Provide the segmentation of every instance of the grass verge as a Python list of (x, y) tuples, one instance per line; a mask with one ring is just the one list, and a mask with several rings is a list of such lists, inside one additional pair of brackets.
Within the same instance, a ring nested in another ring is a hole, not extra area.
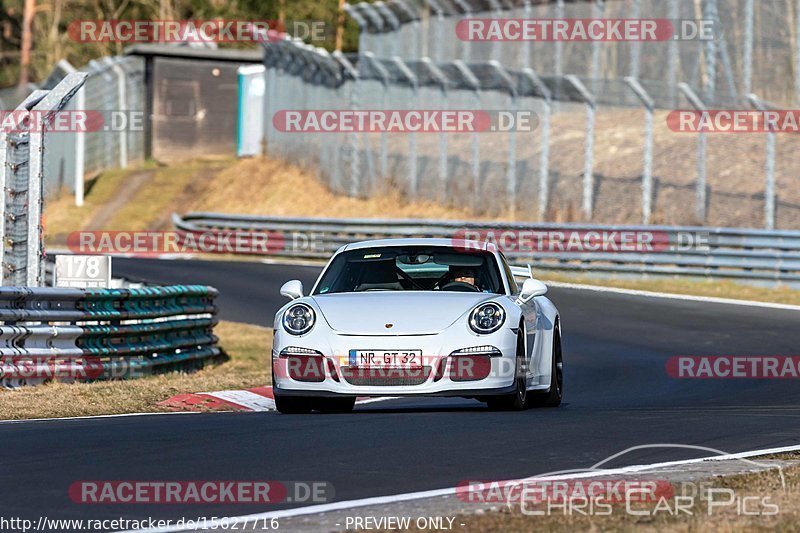
[(248, 388), (270, 384), (269, 362), (272, 330), (268, 328), (231, 322), (222, 321), (215, 328), (215, 332), (220, 338), (220, 345), (224, 347), (231, 359), (226, 364), (209, 366), (194, 373), (170, 373), (123, 381), (109, 381), (89, 383), (50, 383), (39, 386), (10, 390), (0, 388), (0, 419), (5, 420), (98, 415), (168, 411), (156, 403), (178, 394), (185, 393)]
[[(479, 514), (465, 514), (456, 516), (452, 524), (464, 524), (464, 528), (455, 526), (461, 532), (519, 532), (542, 531), (571, 533), (575, 531), (666, 532), (732, 532), (775, 531), (800, 532), (800, 466), (784, 467), (786, 486), (785, 492), (775, 471), (719, 477), (706, 481), (715, 489), (732, 489), (734, 497), (731, 505), (709, 505), (708, 498), (696, 497), (687, 506), (686, 512), (674, 513), (676, 502), (672, 497), (661, 502), (631, 503), (631, 509), (648, 515), (634, 515), (627, 512), (625, 504), (614, 504), (606, 515), (600, 515), (599, 511), (583, 514), (573, 508), (572, 512), (552, 505), (550, 513), (539, 516), (521, 513), (519, 508)], [(713, 500), (717, 504), (730, 498), (727, 494), (717, 493)], [(793, 454), (790, 459), (800, 460), (800, 454)], [(745, 515), (744, 509), (753, 514)], [(701, 493), (708, 494), (707, 487)], [(744, 498), (750, 498), (744, 506)], [(542, 511), (546, 507), (535, 507)]]
[(788, 287), (766, 287), (722, 280), (710, 280), (669, 278), (630, 279), (611, 277), (600, 277), (562, 273), (555, 271), (539, 271), (534, 273), (546, 282), (550, 281), (601, 286), (628, 289), (686, 295), (734, 299), (785, 304), (800, 305), (800, 290), (793, 289)]

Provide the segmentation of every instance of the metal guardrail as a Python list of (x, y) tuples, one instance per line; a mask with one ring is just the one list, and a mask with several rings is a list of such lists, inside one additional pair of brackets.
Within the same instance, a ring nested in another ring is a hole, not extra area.
[[(685, 276), (715, 279), (735, 279), (800, 285), (800, 232), (725, 228), (652, 226), (605, 226), (581, 224), (527, 223), (421, 220), (337, 219), (257, 216), (208, 213), (191, 213), (184, 216), (173, 215), (173, 224), (182, 233), (212, 233), (216, 231), (269, 232), (282, 236), (283, 249), (268, 248), (270, 255), (304, 258), (326, 259), (343, 244), (361, 240), (404, 237), (464, 238), (466, 231), (492, 231), (496, 237), (501, 232), (562, 232), (565, 236), (587, 232), (649, 232), (653, 237), (657, 250), (648, 252), (607, 252), (543, 251), (504, 249), (504, 253), (511, 263), (518, 266), (530, 265), (536, 269), (608, 274)], [(678, 249), (675, 245), (688, 238), (694, 238), (695, 246), (688, 249)], [(698, 238), (703, 246), (696, 246)]]
[(131, 378), (163, 371), (193, 369), (225, 357), (212, 330), (217, 321), (216, 289), (204, 286), (182, 285), (134, 289), (75, 289), (0, 287), (0, 376), (0, 386), (13, 387), (38, 384), (50, 380), (69, 381)]

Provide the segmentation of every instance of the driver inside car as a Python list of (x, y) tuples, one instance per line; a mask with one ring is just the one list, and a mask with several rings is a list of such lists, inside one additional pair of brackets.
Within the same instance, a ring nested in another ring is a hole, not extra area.
[(457, 282), (466, 283), (473, 286), (476, 290), (480, 290), (476, 282), (476, 273), (474, 269), (467, 267), (459, 267), (454, 269), (452, 273), (451, 278), (453, 282)]

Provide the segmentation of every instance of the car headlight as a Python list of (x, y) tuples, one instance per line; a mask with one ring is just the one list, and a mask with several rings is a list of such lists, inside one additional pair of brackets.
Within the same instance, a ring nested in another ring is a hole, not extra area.
[(296, 304), (287, 309), (283, 316), (283, 325), (285, 330), (292, 335), (302, 335), (309, 332), (313, 328), (315, 321), (315, 312), (309, 305), (302, 304)]
[(488, 334), (497, 331), (503, 324), (505, 320), (505, 311), (499, 304), (491, 302), (489, 303), (481, 304), (472, 311), (469, 318), (469, 323), (472, 330), (479, 334)]

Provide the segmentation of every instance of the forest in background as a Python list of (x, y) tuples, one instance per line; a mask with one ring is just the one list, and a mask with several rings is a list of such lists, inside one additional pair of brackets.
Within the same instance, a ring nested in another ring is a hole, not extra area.
[[(24, 74), (22, 66), (26, 7), (30, 21), (30, 58), (27, 79), (34, 83), (46, 78), (55, 64), (62, 58), (79, 67), (85, 65), (89, 60), (112, 54), (120, 54), (128, 44), (119, 42), (97, 43), (81, 43), (71, 39), (67, 32), (68, 24), (77, 20), (149, 20), (222, 19), (284, 21), (291, 30), (291, 21), (325, 21), (326, 41), (313, 43), (333, 51), (335, 47), (335, 29), (338, 23), (344, 22), (344, 29), (342, 50), (346, 52), (357, 49), (358, 27), (353, 21), (340, 15), (338, 0), (0, 0), (0, 88), (17, 85)], [(247, 47), (256, 45), (224, 43), (219, 47)]]

